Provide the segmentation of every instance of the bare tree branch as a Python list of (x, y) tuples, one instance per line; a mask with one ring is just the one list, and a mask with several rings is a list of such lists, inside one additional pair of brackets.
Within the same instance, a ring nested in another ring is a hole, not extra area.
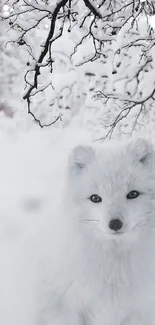
[(91, 12), (93, 13), (95, 17), (102, 18), (102, 16), (99, 10), (97, 10), (99, 9), (95, 7), (95, 3), (94, 5), (91, 0), (83, 0), (86, 6), (90, 11)]
[[(154, 100), (154, 95), (149, 95), (144, 98), (141, 86), (144, 75), (150, 72), (155, 68), (153, 54), (155, 46), (155, 34), (149, 23), (149, 19), (155, 12), (155, 7), (152, 1), (148, 0), (143, 2), (139, 0), (129, 0), (125, 1), (121, 0), (56, 0), (54, 5), (49, 2), (42, 0), (32, 0), (29, 2), (26, 0), (7, 0), (7, 4), (11, 3), (13, 9), (8, 17), (2, 17), (2, 20), (9, 20), (10, 29), (15, 29), (18, 33), (19, 37), (15, 42), (20, 46), (26, 47), (31, 59), (24, 77), (26, 84), (26, 92), (23, 98), (27, 101), (28, 107), (28, 113), (34, 117), (35, 113), (31, 112), (31, 107), (32, 97), (48, 88), (44, 84), (40, 87), (40, 81), (44, 71), (48, 70), (49, 74), (53, 72), (54, 67), (53, 44), (64, 35), (64, 31), (66, 27), (68, 32), (73, 32), (74, 38), (74, 29), (78, 28), (81, 35), (74, 44), (75, 44), (73, 51), (69, 55), (72, 61), (82, 45), (87, 44), (87, 41), (91, 42), (91, 53), (82, 57), (76, 64), (77, 67), (89, 62), (93, 63), (94, 61), (99, 60), (101, 66), (106, 65), (110, 60), (113, 66), (112, 77), (110, 72), (106, 73), (107, 79), (112, 84), (111, 80), (113, 77), (113, 84), (110, 94), (105, 88), (106, 82), (101, 90), (100, 98), (104, 99), (105, 105), (110, 98), (120, 102), (120, 111), (115, 118), (112, 124), (107, 126), (111, 132), (123, 119), (127, 117), (134, 108), (138, 106), (139, 110), (134, 122), (136, 123), (148, 102)], [(33, 46), (29, 41), (30, 33), (42, 23), (48, 20), (50, 23), (49, 31), (41, 48), (39, 56), (36, 55)], [(139, 51), (139, 60), (135, 65), (134, 69), (130, 69), (132, 52), (136, 49)], [(139, 22), (144, 18), (147, 22), (147, 26), (145, 34), (140, 32)], [(123, 86), (124, 95), (120, 94), (116, 95), (117, 86), (121, 83)], [(26, 17), (26, 24), (22, 24), (22, 19)], [(127, 57), (124, 68), (120, 69)], [(41, 122), (36, 119), (40, 126), (43, 126)], [(122, 43), (119, 41), (122, 33)], [(54, 93), (54, 98), (59, 95)], [(111, 54), (114, 51), (113, 59)], [(51, 78), (48, 84), (51, 85)], [(61, 88), (66, 88), (63, 84)]]
[(108, 95), (101, 92), (97, 92), (99, 93), (97, 95), (103, 98), (105, 98), (106, 102), (111, 99), (118, 100), (122, 102), (123, 103), (123, 107), (114, 119), (112, 123), (104, 127), (108, 129), (108, 131), (104, 137), (99, 137), (101, 138), (96, 139), (96, 141), (102, 141), (109, 137), (111, 138), (112, 135), (117, 125), (130, 114), (135, 107), (139, 107), (139, 113), (137, 114), (132, 127), (132, 129), (133, 131), (135, 127), (140, 116), (142, 112), (145, 107), (146, 103), (150, 100), (155, 101), (154, 94), (155, 96), (155, 87), (149, 94), (142, 99), (141, 100), (131, 99), (128, 97), (124, 97), (124, 98), (119, 95), (115, 95), (111, 94)]
[[(49, 47), (51, 44), (53, 35), (54, 35), (56, 19), (57, 19), (57, 16), (61, 8), (66, 4), (68, 0), (61, 0), (57, 5), (54, 11), (53, 11), (49, 33), (46, 40), (45, 45), (42, 52), (41, 53), (35, 67), (34, 81), (32, 85), (24, 96), (23, 99), (26, 99), (28, 103), (32, 92), (34, 88), (37, 88), (38, 84), (38, 77), (40, 74), (40, 66), (47, 53), (48, 53)], [(52, 59), (51, 57), (49, 58), (50, 62), (49, 62), (52, 66)], [(30, 103), (28, 104), (30, 105)], [(28, 107), (30, 108), (30, 106)], [(61, 34), (60, 35), (61, 37)]]

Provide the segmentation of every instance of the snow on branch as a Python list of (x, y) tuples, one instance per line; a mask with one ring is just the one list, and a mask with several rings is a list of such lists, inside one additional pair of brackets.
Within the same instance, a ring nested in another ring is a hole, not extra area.
[[(6, 4), (9, 6), (10, 10), (7, 16), (2, 16), (2, 20), (8, 21), (10, 29), (16, 32), (17, 39), (13, 40), (18, 46), (22, 46), (29, 54), (29, 62), (27, 62), (27, 69), (24, 77), (26, 85), (25, 93), (23, 98), (27, 101), (28, 107), (28, 111), (41, 127), (53, 124), (62, 117), (62, 113), (58, 115), (55, 120), (50, 123), (42, 123), (32, 110), (32, 103), (35, 97), (39, 93), (43, 93), (48, 89), (54, 91), (54, 87), (53, 78), (56, 68), (54, 53), (54, 47), (59, 41), (62, 45), (62, 52), (67, 54), (72, 62), (74, 67), (79, 67), (88, 63), (93, 66), (97, 60), (100, 64), (100, 68), (98, 72), (98, 83), (102, 87), (101, 71), (107, 67), (106, 77), (108, 81), (104, 83), (100, 94), (102, 99), (110, 100), (109, 89), (111, 94), (111, 98), (119, 101), (121, 106), (120, 111), (114, 121), (109, 127), (112, 131), (116, 125), (123, 119), (138, 105), (141, 113), (144, 107), (149, 100), (154, 100), (154, 94), (149, 97), (149, 92), (145, 78), (149, 75), (151, 79), (151, 86), (154, 90), (153, 72), (155, 67), (155, 55), (154, 51), (155, 45), (155, 33), (149, 22), (150, 17), (152, 22), (155, 14), (155, 8), (154, 3), (150, 0), (145, 1), (135, 0), (56, 0), (49, 1), (45, 0), (7, 0)], [(66, 32), (72, 34), (72, 39), (74, 44), (70, 53), (67, 47), (62, 41)], [(44, 37), (43, 41), (38, 37), (34, 42), (34, 31), (39, 34), (47, 24), (48, 28), (44, 32)], [(68, 80), (66, 78), (66, 84), (62, 84), (62, 89), (67, 89), (67, 84)], [(97, 85), (93, 85), (94, 92)], [(142, 98), (149, 98), (143, 102)], [(71, 83), (75, 85), (75, 79)], [(73, 95), (71, 90), (69, 96)], [(83, 47), (86, 51), (82, 52)], [(124, 100), (127, 96), (128, 100)]]
[(121, 102), (121, 108), (118, 114), (117, 113), (113, 120), (110, 124), (105, 126), (108, 130), (105, 136), (98, 139), (96, 140), (100, 141), (104, 140), (109, 137), (111, 138), (112, 135), (117, 125), (131, 113), (134, 108), (138, 108), (138, 113), (136, 112), (134, 121), (132, 126), (131, 135), (138, 121), (143, 110), (145, 111), (147, 103), (151, 101), (154, 103), (155, 99), (155, 88), (154, 88), (145, 97), (139, 100), (132, 98), (132, 99), (128, 96), (123, 96), (119, 94), (105, 94), (101, 92), (97, 92), (97, 96), (102, 97), (105, 101), (105, 103), (112, 99), (116, 101)]
[[(31, 101), (30, 99), (33, 89), (38, 88), (38, 76), (40, 75), (40, 71), (42, 63), (48, 52), (49, 50), (49, 57), (47, 61), (47, 65), (49, 66), (50, 65), (52, 71), (52, 65), (53, 61), (52, 59), (51, 52), (50, 48), (52, 43), (56, 38), (54, 39), (52, 39), (55, 31), (55, 27), (57, 16), (61, 8), (66, 5), (67, 1), (68, 0), (62, 0), (58, 2), (52, 13), (51, 11), (52, 16), (51, 20), (50, 29), (44, 45), (39, 57), (39, 58), (36, 63), (34, 70), (34, 77), (33, 84), (31, 85), (26, 93), (23, 98), (27, 100), (28, 106), (28, 113), (32, 115), (39, 124), (42, 127), (46, 125), (41, 125), (41, 122), (35, 118), (34, 114), (31, 111), (30, 105)], [(63, 29), (63, 23), (57, 36), (57, 38), (61, 36)], [(55, 123), (59, 118), (61, 117), (57, 118), (56, 117)], [(54, 123), (54, 122), (47, 124), (50, 125)], [(63, 22), (64, 24), (64, 19)]]
[[(40, 126), (44, 126), (34, 115), (31, 110), (31, 97), (34, 96), (34, 89), (38, 89), (39, 79), (41, 75), (44, 68), (49, 68), (49, 73), (52, 73), (53, 69), (52, 45), (56, 40), (62, 36), (63, 31), (65, 23), (67, 19), (71, 20), (75, 20), (76, 12), (71, 8), (72, 4), (72, 0), (62, 0), (56, 1), (55, 5), (43, 1), (29, 0), (31, 1), (23, 0), (8, 0), (5, 4), (9, 5), (12, 9), (10, 13), (7, 17), (2, 17), (2, 20), (8, 20), (11, 28), (17, 31), (20, 35), (16, 42), (20, 46), (26, 46), (27, 50), (33, 61), (30, 69), (28, 69), (25, 75), (25, 80), (27, 88), (23, 98), (27, 101), (28, 105), (28, 113), (32, 115), (39, 124)], [(42, 22), (47, 20), (51, 22), (50, 23), (48, 34), (43, 44), (40, 45), (41, 50), (39, 56), (35, 55), (33, 49), (33, 44), (31, 44), (29, 39), (31, 36), (30, 32), (40, 26)], [(96, 8), (95, 3), (90, 0), (84, 0), (85, 6), (97, 17), (102, 18), (98, 8)], [(47, 86), (42, 88), (47, 89)], [(51, 82), (48, 84), (51, 85)], [(57, 121), (58, 119), (54, 120)]]
[(95, 17), (102, 18), (102, 16), (98, 8), (96, 7), (95, 6), (94, 2), (91, 0), (83, 0), (86, 6), (90, 11), (91, 12), (93, 13)]

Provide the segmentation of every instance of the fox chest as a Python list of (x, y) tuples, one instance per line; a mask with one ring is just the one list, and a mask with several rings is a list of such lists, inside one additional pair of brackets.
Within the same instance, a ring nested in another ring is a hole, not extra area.
[[(117, 275), (117, 277), (111, 278), (107, 282), (103, 282), (100, 289), (98, 285), (96, 288), (90, 285), (89, 287), (85, 286), (75, 285), (71, 286), (70, 289), (66, 295), (66, 302), (67, 310), (71, 311), (70, 315), (67, 316), (68, 320), (64, 325), (72, 324), (79, 325), (129, 325), (147, 325), (149, 320), (150, 325), (155, 325), (155, 314), (154, 310), (155, 302), (155, 281), (149, 277), (149, 280), (143, 281), (136, 279), (132, 276), (131, 279), (123, 277)], [(64, 303), (64, 307), (61, 314), (65, 313), (65, 305)]]
[(46, 306), (42, 324), (55, 325), (123, 325), (155, 325), (155, 313), (154, 309), (155, 303), (155, 281), (140, 281), (134, 281), (126, 282), (119, 278), (113, 282), (107, 282), (102, 284), (100, 288), (96, 285), (96, 289), (93, 283), (88, 285), (86, 284), (81, 286), (81, 284), (73, 281), (70, 285), (65, 285), (58, 290), (54, 291), (48, 300), (48, 306)]
[(48, 307), (45, 307), (46, 313), (46, 321), (42, 324), (55, 325), (129, 325), (155, 325), (155, 312), (154, 308), (155, 304), (155, 270), (153, 262), (151, 266), (141, 260), (141, 262), (135, 263), (136, 259), (131, 259), (127, 258), (122, 261), (117, 259), (111, 258), (111, 264), (103, 263), (103, 269), (98, 268), (93, 264), (89, 267), (81, 268), (82, 263), (80, 264), (80, 268), (74, 268), (70, 271), (61, 273), (54, 285), (52, 292), (49, 292)]

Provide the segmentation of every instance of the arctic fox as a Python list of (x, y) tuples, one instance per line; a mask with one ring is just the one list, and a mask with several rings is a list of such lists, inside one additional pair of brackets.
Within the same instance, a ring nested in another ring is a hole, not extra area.
[[(43, 306), (39, 324), (58, 325), (155, 325), (155, 155), (151, 144), (146, 139), (136, 139), (123, 144), (111, 144), (96, 146), (79, 146), (74, 149), (69, 158), (69, 165), (65, 189), (61, 225), (57, 246), (58, 254), (54, 265), (54, 258), (51, 268), (55, 265), (55, 272), (48, 270), (45, 278), (44, 289), (42, 296)], [(61, 244), (59, 239), (61, 235)]]

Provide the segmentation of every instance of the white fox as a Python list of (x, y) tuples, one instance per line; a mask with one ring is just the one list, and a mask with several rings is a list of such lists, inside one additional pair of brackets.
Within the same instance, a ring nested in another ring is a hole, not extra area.
[[(42, 324), (57, 325), (155, 325), (155, 319), (155, 155), (151, 144), (144, 139), (136, 139), (123, 144), (109, 144), (91, 147), (87, 146), (79, 146), (74, 149), (69, 159), (69, 167), (63, 202), (63, 212), (61, 216), (61, 235), (55, 236), (62, 241), (57, 243), (59, 257), (55, 263), (51, 263), (51, 276), (46, 276), (46, 288), (43, 295), (44, 306), (42, 314)], [(55, 265), (55, 275), (52, 269), (52, 265)]]

